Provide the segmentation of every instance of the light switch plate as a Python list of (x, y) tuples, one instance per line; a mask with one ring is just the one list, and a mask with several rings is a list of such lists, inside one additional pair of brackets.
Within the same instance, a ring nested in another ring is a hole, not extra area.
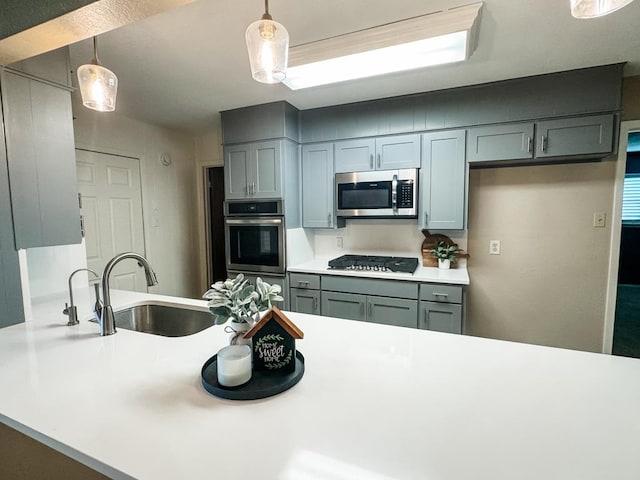
[(606, 213), (604, 212), (594, 212), (593, 219), (593, 227), (601, 228), (606, 226)]
[(489, 250), (489, 254), (494, 255), (500, 255), (501, 248), (501, 244), (500, 240), (490, 240)]

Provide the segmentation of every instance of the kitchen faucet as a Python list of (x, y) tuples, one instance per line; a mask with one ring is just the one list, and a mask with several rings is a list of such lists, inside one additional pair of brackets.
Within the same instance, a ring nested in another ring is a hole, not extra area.
[[(62, 313), (68, 316), (68, 321), (67, 325), (71, 326), (79, 323), (77, 316), (77, 308), (74, 304), (73, 295), (72, 282), (73, 276), (79, 272), (84, 271), (90, 272), (94, 275), (96, 279), (100, 279), (98, 275), (95, 271), (87, 268), (81, 268), (72, 272), (69, 277), (68, 281), (70, 304), (65, 303), (65, 308)], [(98, 294), (97, 283), (96, 286), (96, 302), (98, 299)]]
[(109, 277), (113, 268), (122, 260), (129, 258), (137, 260), (138, 264), (145, 269), (145, 274), (148, 286), (152, 286), (158, 284), (156, 276), (147, 259), (143, 256), (134, 252), (121, 253), (115, 256), (109, 261), (105, 267), (101, 277), (102, 301), (102, 305), (98, 307), (96, 313), (99, 320), (101, 330), (100, 332), (101, 336), (111, 335), (116, 333), (114, 313), (110, 301), (110, 294)]

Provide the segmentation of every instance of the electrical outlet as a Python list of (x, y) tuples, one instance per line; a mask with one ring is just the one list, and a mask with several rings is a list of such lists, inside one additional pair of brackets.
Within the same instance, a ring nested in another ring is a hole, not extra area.
[(606, 226), (606, 213), (604, 212), (594, 212), (593, 217), (593, 227), (601, 228)]
[(490, 240), (489, 249), (489, 254), (494, 255), (500, 255), (501, 245), (501, 244), (500, 240)]
[(336, 237), (336, 244), (337, 248), (343, 249), (343, 237)]

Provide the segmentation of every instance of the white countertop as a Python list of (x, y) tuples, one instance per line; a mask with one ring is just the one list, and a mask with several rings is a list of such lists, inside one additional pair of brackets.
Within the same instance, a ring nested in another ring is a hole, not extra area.
[(433, 267), (426, 267), (422, 266), (420, 258), (418, 267), (414, 273), (365, 271), (349, 270), (336, 270), (328, 268), (328, 262), (331, 258), (317, 258), (311, 261), (287, 267), (287, 273), (301, 273), (322, 274), (359, 277), (400, 280), (418, 282), (443, 283), (465, 285), (469, 285), (469, 277), (466, 267), (445, 270)]
[[(640, 469), (640, 360), (291, 313), (290, 317), (306, 334), (296, 345), (306, 358), (306, 372), (299, 384), (278, 396), (247, 402), (224, 400), (208, 394), (199, 383), (202, 364), (228, 341), (220, 325), (188, 337), (168, 338), (123, 330), (110, 337), (99, 337), (97, 324), (86, 322), (67, 328), (59, 300), (35, 306), (33, 321), (0, 330), (0, 420), (113, 478), (273, 480), (338, 479), (561, 480), (638, 480)], [(123, 305), (147, 297), (174, 303), (184, 300), (114, 291), (113, 303)], [(189, 300), (189, 304), (203, 309), (205, 302)]]

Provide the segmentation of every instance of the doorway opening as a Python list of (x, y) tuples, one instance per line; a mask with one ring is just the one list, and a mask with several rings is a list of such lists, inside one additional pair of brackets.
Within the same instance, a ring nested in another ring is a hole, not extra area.
[(209, 259), (208, 278), (208, 283), (211, 284), (217, 281), (224, 281), (227, 277), (225, 247), (224, 222), (224, 167), (208, 167), (206, 170), (207, 190), (207, 203), (208, 225), (207, 238), (208, 236), (208, 253), (207, 258)]
[(622, 187), (621, 223), (620, 228), (619, 253), (615, 315), (612, 351), (614, 355), (626, 356), (640, 358), (640, 131), (628, 132), (626, 154), (626, 162)]

